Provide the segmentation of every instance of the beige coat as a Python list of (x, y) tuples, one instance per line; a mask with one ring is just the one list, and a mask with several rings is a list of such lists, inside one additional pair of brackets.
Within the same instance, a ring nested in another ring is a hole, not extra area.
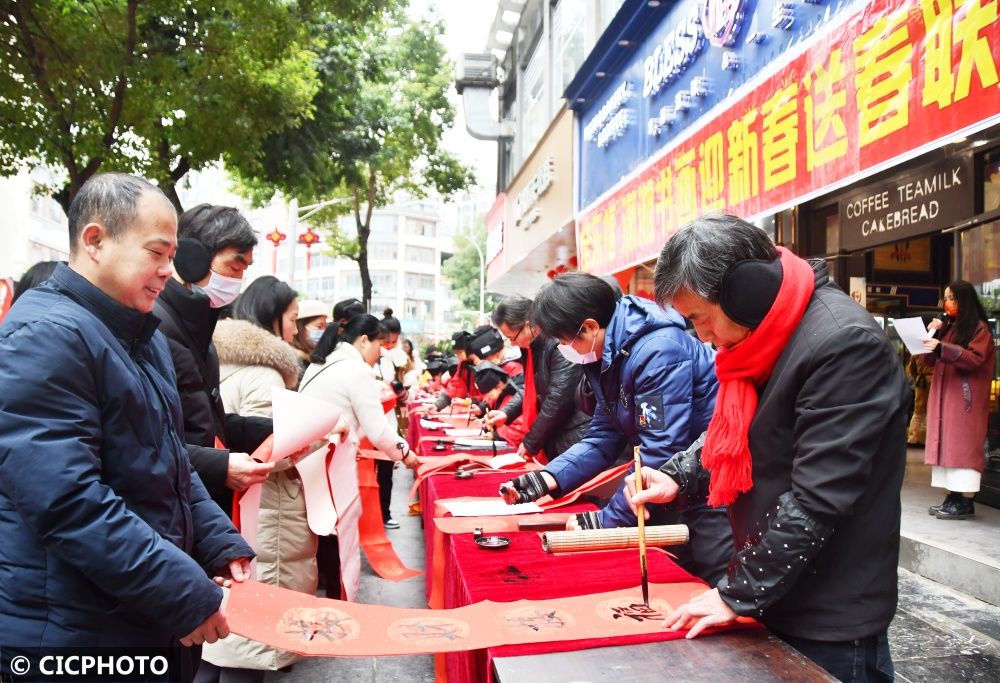
[[(308, 528), (304, 496), (296, 473), (293, 469), (271, 475), (263, 485), (256, 550), (256, 578), (263, 582), (315, 595), (318, 576), (316, 561), (317, 538)], [(267, 331), (244, 321), (224, 320), (219, 322), (214, 337), (220, 360), (221, 394), (226, 412), (271, 417), (271, 392), (274, 387), (295, 389), (299, 364), (293, 348)], [(301, 659), (298, 655), (259, 644), (231, 634), (225, 640), (203, 646), (203, 659), (217, 666), (250, 669), (276, 670)]]

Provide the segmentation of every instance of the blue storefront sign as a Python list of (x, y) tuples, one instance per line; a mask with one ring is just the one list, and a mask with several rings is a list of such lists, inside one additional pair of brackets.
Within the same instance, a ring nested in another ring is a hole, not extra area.
[(728, 97), (759, 75), (786, 62), (788, 50), (808, 39), (855, 2), (848, 0), (684, 0), (674, 4), (627, 0), (565, 93), (569, 106), (579, 113), (578, 211), (586, 208), (671, 142), (694, 131), (711, 117), (712, 109), (724, 107)]

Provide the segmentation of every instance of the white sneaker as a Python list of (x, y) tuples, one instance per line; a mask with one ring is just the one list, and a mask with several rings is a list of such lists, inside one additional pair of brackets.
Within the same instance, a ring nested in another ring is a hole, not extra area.
[(384, 523), (384, 527), (387, 529), (398, 529), (400, 526), (399, 522), (394, 519), (390, 517)]

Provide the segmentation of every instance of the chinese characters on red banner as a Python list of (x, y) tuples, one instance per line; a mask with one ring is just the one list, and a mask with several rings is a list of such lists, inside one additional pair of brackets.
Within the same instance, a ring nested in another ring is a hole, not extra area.
[(613, 272), (654, 256), (677, 227), (703, 213), (723, 210), (743, 216), (759, 215), (999, 114), (1000, 90), (997, 62), (1000, 57), (1000, 22), (996, 0), (875, 0), (837, 26), (691, 136), (667, 150), (612, 195), (584, 209), (578, 221), (578, 248), (581, 270), (599, 273)]

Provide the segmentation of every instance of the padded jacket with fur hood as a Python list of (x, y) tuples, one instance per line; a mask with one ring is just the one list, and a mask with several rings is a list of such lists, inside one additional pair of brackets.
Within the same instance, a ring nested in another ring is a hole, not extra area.
[(292, 346), (263, 328), (246, 321), (230, 319), (219, 321), (213, 336), (220, 362), (220, 391), (226, 411), (245, 416), (258, 416), (271, 417), (271, 390), (276, 387), (294, 390), (298, 383), (299, 363), (297, 354)]
[[(293, 347), (264, 329), (246, 321), (224, 320), (218, 322), (213, 338), (220, 358), (221, 394), (226, 412), (249, 416), (272, 417), (272, 388), (294, 389), (298, 381), (299, 361)], [(309, 594), (315, 594), (318, 578), (316, 561), (317, 539), (308, 526), (305, 498), (294, 468), (270, 475), (262, 486), (258, 530), (255, 548), (257, 554), (256, 577), (259, 581)], [(261, 644), (233, 634), (223, 640), (203, 646), (203, 659), (217, 666), (246, 669), (276, 670), (298, 661), (298, 655)]]

